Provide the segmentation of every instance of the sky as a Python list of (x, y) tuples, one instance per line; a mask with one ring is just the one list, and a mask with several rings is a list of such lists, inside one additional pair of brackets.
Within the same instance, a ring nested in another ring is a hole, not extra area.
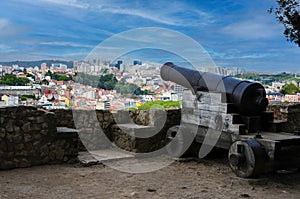
[[(108, 39), (125, 31), (151, 27), (175, 31), (187, 37), (200, 44), (209, 55), (217, 66), (226, 67), (239, 67), (251, 71), (280, 72), (286, 71), (291, 72), (300, 72), (300, 49), (296, 44), (287, 42), (283, 34), (284, 29), (283, 25), (278, 23), (274, 15), (267, 13), (268, 8), (276, 5), (275, 0), (212, 0), (208, 1), (202, 0), (189, 0), (173, 1), (157, 0), (153, 1), (142, 0), (19, 0), (0, 1), (0, 61), (56, 59), (69, 60), (84, 60), (94, 48)], [(160, 51), (150, 50), (142, 50), (132, 55), (144, 61), (151, 61), (162, 62)], [(136, 42), (143, 40), (154, 41), (150, 37), (160, 37), (159, 33), (145, 37), (145, 35), (134, 35)], [(181, 38), (173, 40), (179, 49), (182, 42), (178, 42)], [(127, 44), (120, 42), (118, 47), (122, 48)]]

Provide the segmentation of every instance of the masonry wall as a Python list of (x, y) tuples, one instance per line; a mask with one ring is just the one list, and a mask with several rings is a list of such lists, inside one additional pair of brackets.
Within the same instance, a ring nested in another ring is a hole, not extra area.
[[(120, 111), (116, 112), (104, 111), (70, 110), (56, 110), (48, 111), (31, 107), (18, 106), (20, 107), (14, 107), (0, 108), (0, 169), (9, 169), (21, 167), (28, 167), (37, 165), (73, 162), (77, 160), (78, 151), (91, 150), (98, 150), (104, 148), (111, 147), (108, 145), (115, 144), (121, 148), (131, 151), (137, 152), (154, 150), (160, 148), (163, 144), (166, 130), (172, 126), (180, 123), (180, 110), (158, 111)], [(121, 131), (117, 124), (133, 123), (152, 126), (160, 124), (160, 128), (157, 130), (157, 134), (149, 139), (129, 139), (127, 134)], [(66, 127), (80, 130), (79, 133), (61, 133), (57, 132), (57, 127)], [(108, 139), (110, 142), (104, 142), (104, 138)]]
[[(180, 124), (181, 117), (181, 110), (177, 109), (173, 110), (142, 110), (120, 111), (114, 112), (99, 110), (95, 111), (81, 110), (51, 110), (57, 116), (57, 126), (66, 126), (70, 128), (75, 128), (80, 130), (79, 137), (79, 151), (92, 150), (98, 150), (104, 148), (110, 147), (111, 144), (115, 144), (119, 147), (129, 151), (142, 152), (154, 151), (164, 146), (165, 135), (168, 129), (173, 126)], [(119, 124), (123, 124), (126, 123), (134, 123), (139, 125), (152, 126), (152, 130), (156, 132), (154, 136), (146, 139), (142, 138), (134, 138), (128, 135), (128, 132), (124, 132), (124, 129), (120, 129)], [(110, 142), (106, 141), (106, 137)]]
[[(181, 110), (151, 110), (119, 111), (115, 112), (105, 111), (69, 110), (56, 110), (48, 111), (31, 107), (21, 107), (0, 108), (0, 169), (7, 169), (45, 164), (55, 164), (60, 163), (73, 162), (77, 160), (78, 151), (88, 150), (96, 150), (109, 147), (112, 144), (129, 151), (138, 152), (147, 152), (156, 150), (164, 146), (164, 142), (167, 130), (172, 126), (180, 124)], [(271, 104), (267, 109), (275, 112), (275, 119), (286, 120), (283, 131), (290, 132), (300, 131), (300, 104), (290, 104), (282, 103), (280, 104)], [(144, 138), (135, 138), (126, 133), (120, 126), (127, 123), (143, 125), (154, 127), (155, 135), (146, 139)], [(79, 133), (61, 133), (57, 132), (57, 127), (66, 127), (79, 129)]]
[(298, 131), (299, 133), (300, 131), (300, 103), (271, 103), (267, 108), (268, 111), (273, 111), (274, 113), (274, 118), (278, 120), (282, 120), (286, 122), (284, 125), (283, 123), (282, 130), (285, 132), (293, 133)]
[(77, 134), (58, 134), (56, 130), (56, 118), (55, 114), (44, 110), (31, 107), (21, 107), (0, 108), (0, 169), (10, 169), (20, 167), (27, 167), (36, 165), (61, 163), (74, 161), (77, 158), (78, 152), (77, 148), (78, 138)]

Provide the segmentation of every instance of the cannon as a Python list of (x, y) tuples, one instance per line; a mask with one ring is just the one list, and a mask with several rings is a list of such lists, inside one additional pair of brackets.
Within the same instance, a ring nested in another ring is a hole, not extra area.
[(206, 72), (202, 72), (184, 68), (177, 66), (170, 62), (163, 64), (161, 71), (161, 76), (163, 80), (167, 81), (171, 81), (190, 89), (195, 93), (198, 91), (219, 92), (226, 95), (226, 103), (233, 103), (239, 110), (241, 114), (248, 115), (255, 115), (265, 111), (268, 104), (264, 87), (259, 83), (240, 80), (229, 77), (220, 76), (216, 74)]
[[(205, 141), (206, 137), (215, 137), (216, 141), (212, 147), (222, 148), (228, 150), (228, 157), (229, 165), (237, 176), (242, 177), (248, 177), (257, 176), (264, 173), (281, 169), (294, 168), (298, 168), (300, 164), (300, 136), (289, 133), (282, 132), (283, 121), (274, 120), (274, 113), (266, 111), (268, 104), (264, 87), (260, 83), (241, 80), (230, 77), (226, 77), (211, 73), (198, 71), (177, 66), (170, 62), (167, 62), (161, 68), (161, 76), (163, 80), (176, 83), (186, 88), (183, 93), (181, 124), (169, 129), (166, 136), (167, 141), (171, 143), (168, 147), (171, 155), (175, 150), (177, 154), (183, 154), (187, 151), (182, 146), (186, 137), (195, 135), (194, 142), (207, 145)], [(175, 139), (177, 139), (177, 142), (170, 142)]]

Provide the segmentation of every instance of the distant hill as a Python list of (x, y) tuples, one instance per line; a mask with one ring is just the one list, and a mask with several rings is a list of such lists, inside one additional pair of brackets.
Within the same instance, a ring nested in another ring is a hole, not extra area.
[(25, 67), (25, 68), (38, 66), (39, 67), (40, 67), (42, 63), (46, 63), (48, 67), (55, 63), (59, 63), (64, 64), (68, 66), (68, 68), (73, 68), (73, 61), (69, 61), (55, 60), (42, 60), (40, 61), (16, 61), (4, 62), (0, 62), (0, 65), (10, 66), (13, 65), (19, 65), (21, 67)]

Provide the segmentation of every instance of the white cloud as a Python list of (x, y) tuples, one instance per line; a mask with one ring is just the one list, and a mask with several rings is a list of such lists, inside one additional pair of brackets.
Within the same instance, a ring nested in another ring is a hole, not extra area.
[(22, 0), (20, 1), (25, 1), (25, 2), (37, 4), (40, 3), (45, 3), (56, 4), (58, 5), (72, 7), (81, 8), (85, 9), (89, 7), (89, 5), (85, 3), (80, 2), (76, 0), (38, 0), (34, 1), (30, 0)]
[[(60, 58), (60, 59), (75, 60), (79, 59), (83, 59), (87, 56), (89, 52), (81, 51), (82, 52), (67, 53), (63, 54)], [(55, 56), (54, 54), (53, 56)]]
[(227, 51), (217, 51), (213, 49), (208, 49), (208, 52), (213, 58), (226, 60), (241, 59), (259, 59), (269, 57), (269, 58), (278, 56), (278, 53), (276, 52), (272, 52), (268, 51), (264, 52), (258, 52), (246, 51), (248, 52), (237, 50), (239, 49), (231, 49)]
[(55, 41), (53, 42), (45, 42), (39, 43), (42, 45), (57, 46), (72, 47), (87, 48), (93, 48), (96, 46), (92, 45), (88, 45), (72, 42), (65, 42)]
[[(133, 16), (149, 20), (155, 22), (167, 25), (178, 26), (191, 26), (204, 25), (213, 22), (213, 17), (208, 13), (202, 10), (196, 9), (187, 4), (188, 3), (176, 2), (176, 3), (160, 1), (151, 3), (146, 7), (140, 6), (136, 3), (131, 1), (108, 1), (104, 0), (100, 1), (90, 0), (83, 1), (75, 0), (38, 0), (34, 1), (30, 0), (19, 0), (27, 3), (34, 4), (43, 4), (63, 6), (84, 9), (91, 12), (105, 13), (109, 13), (117, 15), (124, 15)], [(165, 9), (167, 5), (168, 9)], [(182, 17), (187, 16), (189, 17)]]
[(9, 20), (4, 18), (0, 18), (0, 30), (2, 33), (3, 29), (4, 29), (8, 26), (10, 22), (9, 21)]
[(20, 34), (23, 30), (24, 32), (24, 28), (16, 26), (17, 25), (12, 24), (9, 20), (4, 18), (0, 18), (0, 39), (2, 39), (2, 40), (15, 35)]
[[(105, 12), (115, 14), (127, 15), (134, 16), (153, 21), (159, 23), (167, 25), (178, 26), (195, 26), (201, 24), (203, 25), (209, 23), (213, 22), (212, 18), (210, 14), (203, 11), (189, 8), (188, 6), (184, 4), (173, 6), (169, 9), (166, 9), (163, 5), (159, 8), (152, 8), (154, 9), (148, 8), (149, 9), (137, 8), (132, 7), (128, 4), (122, 7), (110, 5), (98, 5), (99, 12)], [(190, 15), (189, 17), (185, 18), (182, 17), (182, 13), (185, 13), (186, 16)]]
[(274, 55), (275, 54), (265, 53), (255, 53), (253, 54), (243, 55), (239, 58), (244, 59), (257, 59), (267, 57), (273, 57)]
[(0, 52), (13, 52), (16, 50), (11, 47), (7, 45), (1, 44), (0, 45)]
[(1, 37), (2, 36), (12, 34), (14, 32), (15, 28), (13, 25), (9, 20), (4, 18), (0, 18), (0, 39)]
[(252, 20), (242, 21), (235, 23), (233, 23), (225, 27), (221, 30), (224, 34), (230, 35), (234, 37), (245, 39), (264, 39), (276, 36), (280, 34), (281, 34), (281, 29), (280, 25), (272, 23), (262, 19), (254, 19)]
[(111, 8), (101, 8), (100, 10), (102, 11), (111, 13), (116, 14), (130, 15), (140, 17), (146, 19), (152, 20), (152, 21), (169, 25), (177, 25), (175, 21), (171, 19), (164, 17), (160, 17), (159, 15), (155, 15), (145, 12), (141, 10), (129, 9), (118, 8), (114, 8), (110, 7)]

